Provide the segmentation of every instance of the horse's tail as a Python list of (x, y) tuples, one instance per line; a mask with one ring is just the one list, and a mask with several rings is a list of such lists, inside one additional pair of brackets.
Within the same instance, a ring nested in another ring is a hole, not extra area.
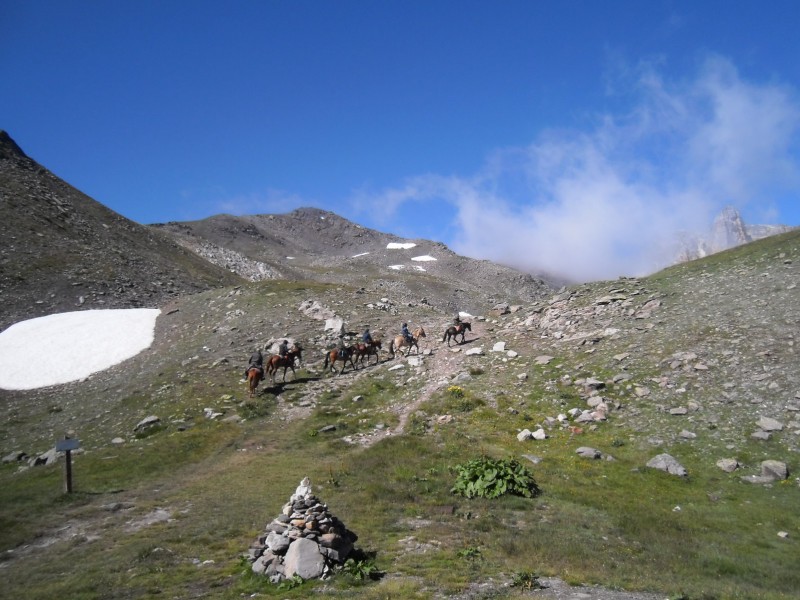
[(395, 351), (394, 349), (395, 341), (393, 338), (390, 342), (389, 347), (389, 352), (394, 355)]
[(449, 330), (450, 329), (446, 330), (445, 331), (442, 340), (442, 342), (444, 342), (446, 341)]
[(328, 367), (330, 355), (330, 352), (326, 352), (325, 355), (324, 365), (323, 367), (324, 369)]

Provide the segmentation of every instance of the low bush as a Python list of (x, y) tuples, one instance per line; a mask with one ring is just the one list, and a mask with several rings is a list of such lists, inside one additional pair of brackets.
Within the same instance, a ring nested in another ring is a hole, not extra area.
[(468, 498), (479, 497), (492, 499), (507, 494), (516, 495), (528, 498), (536, 496), (539, 492), (539, 488), (530, 472), (515, 459), (494, 459), (484, 456), (454, 467), (458, 474), (456, 482), (451, 492)]

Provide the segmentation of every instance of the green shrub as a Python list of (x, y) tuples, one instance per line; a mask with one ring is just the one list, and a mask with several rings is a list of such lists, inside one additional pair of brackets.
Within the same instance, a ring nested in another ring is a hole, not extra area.
[(544, 589), (544, 586), (538, 581), (540, 576), (532, 572), (518, 572), (513, 575), (511, 585), (513, 587), (519, 587), (525, 589)]
[(495, 498), (507, 494), (522, 496), (528, 498), (535, 496), (539, 493), (539, 488), (529, 471), (524, 466), (514, 459), (497, 460), (484, 456), (454, 467), (458, 474), (456, 482), (450, 492), (470, 498), (476, 497)]
[(452, 385), (447, 388), (447, 393), (454, 398), (460, 398), (464, 397), (464, 389), (456, 385)]

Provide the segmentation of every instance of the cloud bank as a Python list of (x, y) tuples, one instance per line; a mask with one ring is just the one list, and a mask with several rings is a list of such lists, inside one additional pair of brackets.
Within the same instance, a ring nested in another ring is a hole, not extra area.
[[(728, 204), (768, 219), (774, 208), (771, 198), (800, 187), (797, 134), (800, 129), (800, 105), (793, 90), (774, 84), (755, 84), (744, 81), (731, 63), (721, 57), (710, 57), (691, 81), (667, 82), (654, 68), (642, 66), (623, 94), (628, 110), (598, 116), (589, 131), (547, 131), (527, 147), (505, 149), (488, 158), (482, 171), (468, 177), (421, 176), (408, 179), (401, 186), (370, 195), (368, 203), (388, 216), (410, 203), (445, 203), (454, 207), (456, 233), (451, 246), (459, 253), (507, 264), (529, 272), (548, 272), (579, 281), (608, 279), (623, 275), (646, 275), (672, 262), (678, 233), (706, 231), (714, 216)], [(365, 192), (357, 201), (363, 205)]]

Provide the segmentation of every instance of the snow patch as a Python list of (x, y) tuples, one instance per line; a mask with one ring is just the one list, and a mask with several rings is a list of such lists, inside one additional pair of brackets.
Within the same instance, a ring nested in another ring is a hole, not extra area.
[(355, 258), (367, 255), (370, 253), (368, 252), (364, 252), (352, 256), (351, 258)]
[(432, 261), (436, 261), (437, 259), (431, 256), (427, 255), (421, 255), (423, 256), (412, 257), (411, 260), (414, 261), (427, 262)]
[[(154, 340), (155, 322), (161, 311), (157, 309), (110, 309), (79, 311), (49, 315), (16, 323), (0, 333), (0, 388), (10, 390), (28, 390), (77, 381), (131, 358), (149, 347)], [(46, 355), (56, 352), (59, 359), (43, 363), (43, 351)]]
[(418, 265), (414, 265), (414, 268), (418, 271), (426, 272), (426, 269)]
[(404, 266), (406, 265), (390, 265), (389, 268), (395, 270), (400, 270), (406, 267)]
[(393, 242), (387, 244), (387, 249), (410, 249), (416, 246), (416, 243), (401, 243)]

